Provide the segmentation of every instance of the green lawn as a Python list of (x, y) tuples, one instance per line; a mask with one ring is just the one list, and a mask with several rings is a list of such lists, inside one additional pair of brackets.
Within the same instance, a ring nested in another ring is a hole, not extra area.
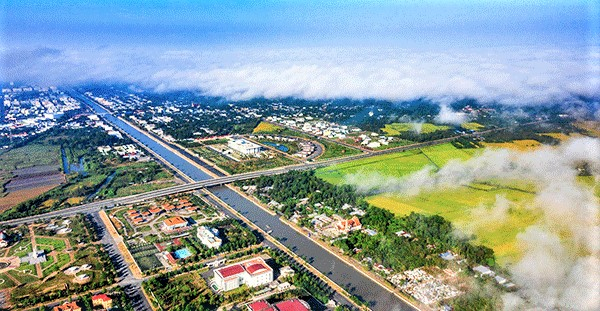
[(402, 132), (407, 132), (412, 131), (419, 132), (425, 134), (432, 133), (438, 131), (450, 129), (450, 127), (443, 125), (437, 125), (430, 123), (390, 123), (392, 124), (387, 124), (382, 129), (386, 134), (391, 136), (398, 135)]
[(2, 274), (0, 274), (0, 289), (5, 289), (14, 287), (16, 284), (4, 273)]
[(70, 258), (69, 254), (63, 253), (61, 253), (57, 255), (57, 259), (58, 259), (57, 263), (57, 267), (60, 268), (69, 263), (70, 259)]
[(22, 257), (27, 255), (28, 253), (32, 251), (31, 241), (27, 237), (23, 237), (23, 239), (21, 240), (16, 244), (12, 246), (10, 252), (8, 253), (12, 256)]
[(64, 240), (60, 239), (41, 237), (36, 237), (36, 243), (39, 244), (45, 245), (52, 246), (54, 250), (58, 251), (62, 251), (66, 249), (66, 244)]
[[(23, 264), (17, 269), (8, 271), (9, 274), (22, 283), (31, 283), (37, 281), (38, 279), (35, 275), (36, 271), (34, 266), (26, 264), (24, 266)], [(26, 272), (21, 272), (23, 271), (28, 271)]]

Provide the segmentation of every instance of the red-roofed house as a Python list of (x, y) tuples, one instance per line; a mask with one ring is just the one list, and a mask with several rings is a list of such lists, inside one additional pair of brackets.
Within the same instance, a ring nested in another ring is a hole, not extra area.
[(296, 298), (283, 301), (276, 304), (275, 303), (275, 308), (279, 311), (310, 311), (310, 306), (305, 301)]
[(275, 311), (275, 309), (268, 303), (264, 300), (258, 300), (260, 301), (253, 302), (247, 305), (248, 310), (251, 311)]
[(105, 294), (100, 294), (92, 296), (92, 302), (93, 306), (101, 306), (105, 309), (109, 309), (112, 308), (113, 303), (111, 298)]
[(53, 311), (79, 311), (83, 310), (78, 306), (76, 302), (67, 302), (61, 305), (53, 307)]
[(147, 210), (152, 214), (154, 215), (159, 214), (163, 211), (162, 210), (161, 208), (154, 208)]
[(270, 304), (264, 300), (261, 300), (248, 304), (247, 307), (250, 311), (311, 311), (310, 307), (308, 303), (302, 300), (297, 298), (286, 300), (275, 304), (274, 306)]
[(245, 284), (250, 287), (258, 287), (269, 283), (273, 281), (273, 269), (260, 257), (256, 257), (243, 262), (231, 265), (218, 269), (214, 270), (214, 277), (215, 283), (222, 291), (228, 291), (237, 288), (243, 284)]
[(188, 223), (184, 218), (177, 216), (176, 217), (172, 217), (164, 220), (163, 223), (163, 230), (166, 231), (171, 231), (185, 227), (189, 224)]
[(362, 225), (359, 219), (355, 216), (354, 215), (351, 219), (343, 220), (339, 221), (337, 225), (337, 229), (341, 231), (347, 232), (356, 230), (360, 230), (362, 227)]

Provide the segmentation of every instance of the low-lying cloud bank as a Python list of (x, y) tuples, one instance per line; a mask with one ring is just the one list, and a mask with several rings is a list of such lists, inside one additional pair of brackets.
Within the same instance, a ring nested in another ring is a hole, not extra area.
[[(310, 99), (338, 98), (343, 97), (356, 99), (375, 98), (394, 100), (409, 100), (417, 98), (445, 99), (472, 97), (480, 100), (517, 104), (542, 103), (569, 99), (575, 96), (600, 97), (600, 52), (584, 48), (576, 50), (518, 48), (453, 52), (421, 52), (398, 49), (321, 49), (218, 51), (191, 51), (119, 50), (105, 47), (92, 50), (62, 50), (50, 48), (40, 48), (33, 50), (4, 50), (2, 57), (1, 81), (23, 81), (54, 85), (95, 81), (132, 83), (159, 91), (189, 89), (200, 90), (209, 95), (222, 96), (232, 99), (248, 99), (260, 96), (270, 98), (293, 96)], [(455, 117), (446, 122), (457, 122)]]
[[(510, 267), (512, 278), (520, 287), (519, 293), (504, 295), (505, 309), (510, 310), (521, 310), (532, 306), (526, 304), (525, 299), (535, 307), (544, 309), (585, 310), (600, 310), (600, 204), (592, 189), (579, 183), (576, 178), (583, 163), (587, 163), (587, 170), (600, 181), (600, 139), (579, 138), (568, 141), (556, 148), (543, 148), (532, 152), (522, 153), (505, 150), (489, 150), (480, 155), (464, 162), (452, 161), (436, 172), (431, 168), (427, 168), (401, 179), (372, 174), (357, 174), (348, 176), (346, 182), (355, 186), (361, 191), (371, 193), (376, 192), (395, 193), (399, 195), (415, 195), (425, 191), (456, 188), (473, 182), (491, 180), (522, 180), (534, 182), (537, 187), (535, 197), (530, 207), (542, 215), (539, 223), (527, 228), (516, 237), (524, 252), (523, 258)], [(493, 217), (493, 221), (504, 221), (511, 204), (506, 198), (498, 197), (495, 206), (490, 209), (476, 208), (473, 216), (482, 215)]]

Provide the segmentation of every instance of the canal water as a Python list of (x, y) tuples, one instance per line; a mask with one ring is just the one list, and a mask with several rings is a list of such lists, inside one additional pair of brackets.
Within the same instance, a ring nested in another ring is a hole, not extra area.
[[(371, 309), (377, 311), (388, 311), (415, 310), (411, 306), (401, 300), (391, 293), (383, 289), (374, 281), (365, 276), (337, 257), (318, 245), (306, 236), (299, 233), (281, 221), (278, 216), (271, 215), (241, 195), (227, 187), (213, 187), (210, 191), (258, 226), (266, 230), (272, 230), (271, 235), (277, 239), (295, 253), (304, 258), (313, 266), (339, 285), (358, 297), (367, 302)], [(211, 179), (209, 175), (150, 138), (140, 131), (108, 113), (108, 111), (94, 102), (78, 94), (72, 95), (92, 107), (98, 114), (148, 147), (196, 181)]]

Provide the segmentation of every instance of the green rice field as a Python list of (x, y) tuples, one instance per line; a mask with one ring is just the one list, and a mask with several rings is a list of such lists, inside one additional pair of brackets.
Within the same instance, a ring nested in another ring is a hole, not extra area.
[[(491, 180), (483, 183), (458, 186), (451, 189), (439, 189), (432, 192), (425, 192), (412, 196), (390, 193), (375, 194), (366, 198), (370, 204), (387, 209), (398, 215), (404, 215), (414, 212), (430, 215), (439, 215), (447, 219), (464, 232), (476, 235), (476, 241), (494, 249), (500, 263), (510, 263), (519, 258), (519, 249), (515, 242), (517, 234), (538, 221), (539, 216), (526, 207), (534, 198), (533, 185), (521, 182)], [(440, 167), (454, 160), (463, 161), (482, 151), (478, 149), (458, 149), (449, 143), (416, 150), (379, 156), (318, 169), (316, 175), (327, 181), (336, 184), (343, 184), (345, 176), (351, 174), (380, 174), (384, 176), (403, 177), (429, 166)], [(511, 201), (507, 218), (500, 221), (491, 217), (486, 217), (498, 198)]]

